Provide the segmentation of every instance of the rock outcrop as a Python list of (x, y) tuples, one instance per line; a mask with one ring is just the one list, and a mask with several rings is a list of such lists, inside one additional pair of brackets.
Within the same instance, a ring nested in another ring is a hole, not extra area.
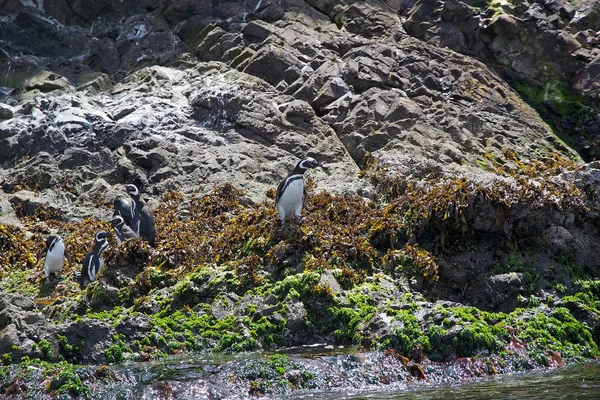
[[(579, 159), (496, 72), (471, 58), (440, 47), (449, 44), (430, 40), (433, 30), (414, 32), (422, 14), (436, 4), (418, 2), (404, 25), (397, 12), (409, 9), (413, 2), (370, 1), (359, 4), (293, 1), (219, 2), (219, 6), (181, 2), (155, 1), (139, 7), (126, 7), (121, 1), (82, 8), (77, 2), (68, 9), (56, 6), (34, 8), (11, 3), (10, 12), (0, 21), (6, 50), (3, 57), (6, 113), (11, 118), (0, 123), (0, 159), (3, 165), (2, 188), (6, 194), (23, 189), (42, 191), (44, 200), (73, 216), (103, 214), (85, 206), (91, 200), (110, 203), (116, 183), (135, 182), (152, 198), (173, 188), (188, 193), (202, 184), (207, 188), (226, 181), (236, 182), (256, 202), (283, 177), (298, 158), (311, 155), (331, 164), (327, 174), (319, 172), (317, 178), (321, 189), (372, 196), (372, 190), (354, 177), (368, 152), (391, 162), (398, 172), (422, 176), (433, 171), (456, 171), (477, 175), (486, 168), (490, 158), (506, 163), (506, 150), (514, 152), (518, 158), (535, 159), (556, 151), (573, 160)], [(593, 83), (593, 64), (580, 73)], [(412, 38), (403, 27), (428, 43)], [(470, 55), (465, 47), (449, 46)]]
[(575, 1), (553, 0), (513, 2), (506, 1), (442, 0), (422, 0), (407, 12), (404, 27), (410, 34), (436, 46), (446, 47), (474, 57), (491, 66), (540, 112), (560, 136), (589, 160), (598, 159), (597, 135), (600, 125), (598, 114), (598, 64), (600, 60), (600, 4), (596, 1)]

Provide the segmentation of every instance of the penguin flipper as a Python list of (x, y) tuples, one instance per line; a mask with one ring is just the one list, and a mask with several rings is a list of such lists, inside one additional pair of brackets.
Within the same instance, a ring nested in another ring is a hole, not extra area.
[(36, 258), (38, 261), (44, 256), (45, 256), (46, 251), (47, 253), (47, 248), (45, 248), (41, 250), (40, 251), (36, 256)]
[(303, 189), (302, 206), (303, 209), (305, 207), (308, 195), (306, 188), (306, 186), (304, 186)]
[(64, 253), (64, 255), (68, 262), (69, 268), (71, 268), (72, 264), (72, 257), (70, 253), (65, 248)]
[(275, 202), (276, 205), (279, 201), (279, 200), (281, 197), (285, 183), (287, 179), (287, 178), (283, 180), (279, 183), (279, 184), (276, 191)]

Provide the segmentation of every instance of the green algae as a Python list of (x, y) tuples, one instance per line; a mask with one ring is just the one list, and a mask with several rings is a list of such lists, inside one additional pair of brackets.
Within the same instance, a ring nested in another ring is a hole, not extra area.
[(5, 365), (9, 365), (13, 363), (13, 360), (11, 355), (7, 353), (4, 353), (2, 356), (2, 363)]
[(249, 394), (253, 396), (259, 396), (269, 394), (279, 394), (290, 393), (292, 390), (316, 388), (315, 377), (313, 372), (304, 365), (297, 363), (292, 360), (285, 354), (273, 354), (257, 360), (252, 360), (241, 366), (235, 371), (238, 379), (246, 380), (250, 382)]
[(25, 295), (32, 296), (36, 296), (40, 295), (40, 290), (38, 286), (32, 285), (29, 281), (31, 274), (28, 270), (16, 270), (0, 281), (0, 291), (8, 293), (19, 293)]
[(74, 398), (87, 399), (92, 398), (92, 386), (94, 382), (99, 380), (92, 371), (90, 367), (77, 366), (64, 361), (53, 363), (37, 359), (31, 359), (24, 357), (19, 364), (3, 367), (0, 371), (0, 393), (14, 394), (26, 398)]
[(52, 361), (55, 357), (54, 352), (52, 345), (48, 340), (42, 339), (34, 345), (34, 349), (36, 348), (40, 350), (42, 354), (43, 359), (48, 361)]

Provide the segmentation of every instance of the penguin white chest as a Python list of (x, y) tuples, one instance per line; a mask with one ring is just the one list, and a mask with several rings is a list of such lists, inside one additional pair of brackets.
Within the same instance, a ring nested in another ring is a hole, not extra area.
[(303, 205), (304, 187), (304, 178), (299, 178), (291, 181), (284, 190), (280, 198), (277, 206), (281, 217), (284, 218), (289, 215), (293, 214), (299, 216)]
[(64, 259), (64, 243), (61, 241), (57, 241), (54, 245), (51, 250), (47, 252), (45, 260), (45, 272), (47, 277), (50, 273), (54, 273), (62, 270)]

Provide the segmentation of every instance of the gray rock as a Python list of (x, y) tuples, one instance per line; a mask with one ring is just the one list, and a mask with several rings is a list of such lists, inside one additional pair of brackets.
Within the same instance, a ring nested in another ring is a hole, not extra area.
[(327, 287), (330, 289), (332, 294), (340, 293), (341, 291), (341, 287), (334, 276), (332, 271), (328, 270), (322, 274), (320, 279), (319, 284), (320, 285)]
[(138, 314), (133, 316), (129, 316), (120, 321), (116, 328), (115, 328), (117, 332), (126, 336), (129, 340), (133, 340), (140, 339), (146, 336), (150, 329), (151, 328), (149, 319), (146, 315)]
[(0, 120), (4, 120), (13, 118), (14, 117), (14, 113), (13, 108), (9, 105), (2, 103), (0, 103)]
[(84, 347), (80, 349), (77, 360), (82, 363), (89, 363), (102, 364), (106, 363), (106, 358), (104, 352), (113, 342), (113, 335), (116, 333), (114, 328), (106, 322), (93, 319), (85, 319), (77, 322), (60, 325), (56, 328), (56, 332), (66, 337), (69, 343), (78, 344), (83, 343)]
[(221, 320), (225, 318), (232, 313), (236, 304), (228, 299), (224, 298), (216, 298), (211, 307), (211, 312), (214, 317)]
[[(522, 92), (525, 99), (541, 110), (545, 118), (562, 137), (576, 131), (578, 138), (576, 147), (586, 158), (596, 158), (595, 133), (600, 123), (597, 113), (583, 111), (586, 107), (597, 108), (597, 90), (593, 91), (595, 71), (593, 54), (589, 51), (591, 40), (583, 31), (590, 29), (595, 32), (598, 25), (598, 1), (568, 3), (559, 1), (530, 2), (523, 2), (513, 5), (498, 5), (493, 17), (486, 16), (484, 7), (460, 0), (440, 1), (436, 0), (422, 0), (407, 13), (404, 27), (408, 33), (420, 39), (472, 56), (489, 64), (494, 63), (504, 65), (501, 74)], [(541, 101), (527, 95), (548, 85), (555, 85), (560, 82), (577, 90), (576, 98), (561, 95)], [(565, 102), (583, 105), (582, 114), (575, 114), (563, 107)], [(578, 77), (572, 83), (563, 77)]]
[(61, 216), (61, 211), (46, 198), (37, 195), (29, 191), (22, 190), (12, 195), (10, 202), (16, 213), (19, 217), (36, 215), (35, 214), (42, 209), (46, 209), (57, 216)]
[(54, 90), (63, 89), (67, 88), (71, 86), (69, 82), (66, 78), (52, 72), (48, 71), (43, 71), (38, 74), (34, 76), (27, 80), (25, 87), (26, 90), (39, 90), (43, 92), (49, 92)]
[(91, 93), (107, 92), (111, 90), (113, 86), (109, 76), (104, 73), (92, 72), (90, 73), (84, 74), (77, 77), (77, 89), (87, 91)]

